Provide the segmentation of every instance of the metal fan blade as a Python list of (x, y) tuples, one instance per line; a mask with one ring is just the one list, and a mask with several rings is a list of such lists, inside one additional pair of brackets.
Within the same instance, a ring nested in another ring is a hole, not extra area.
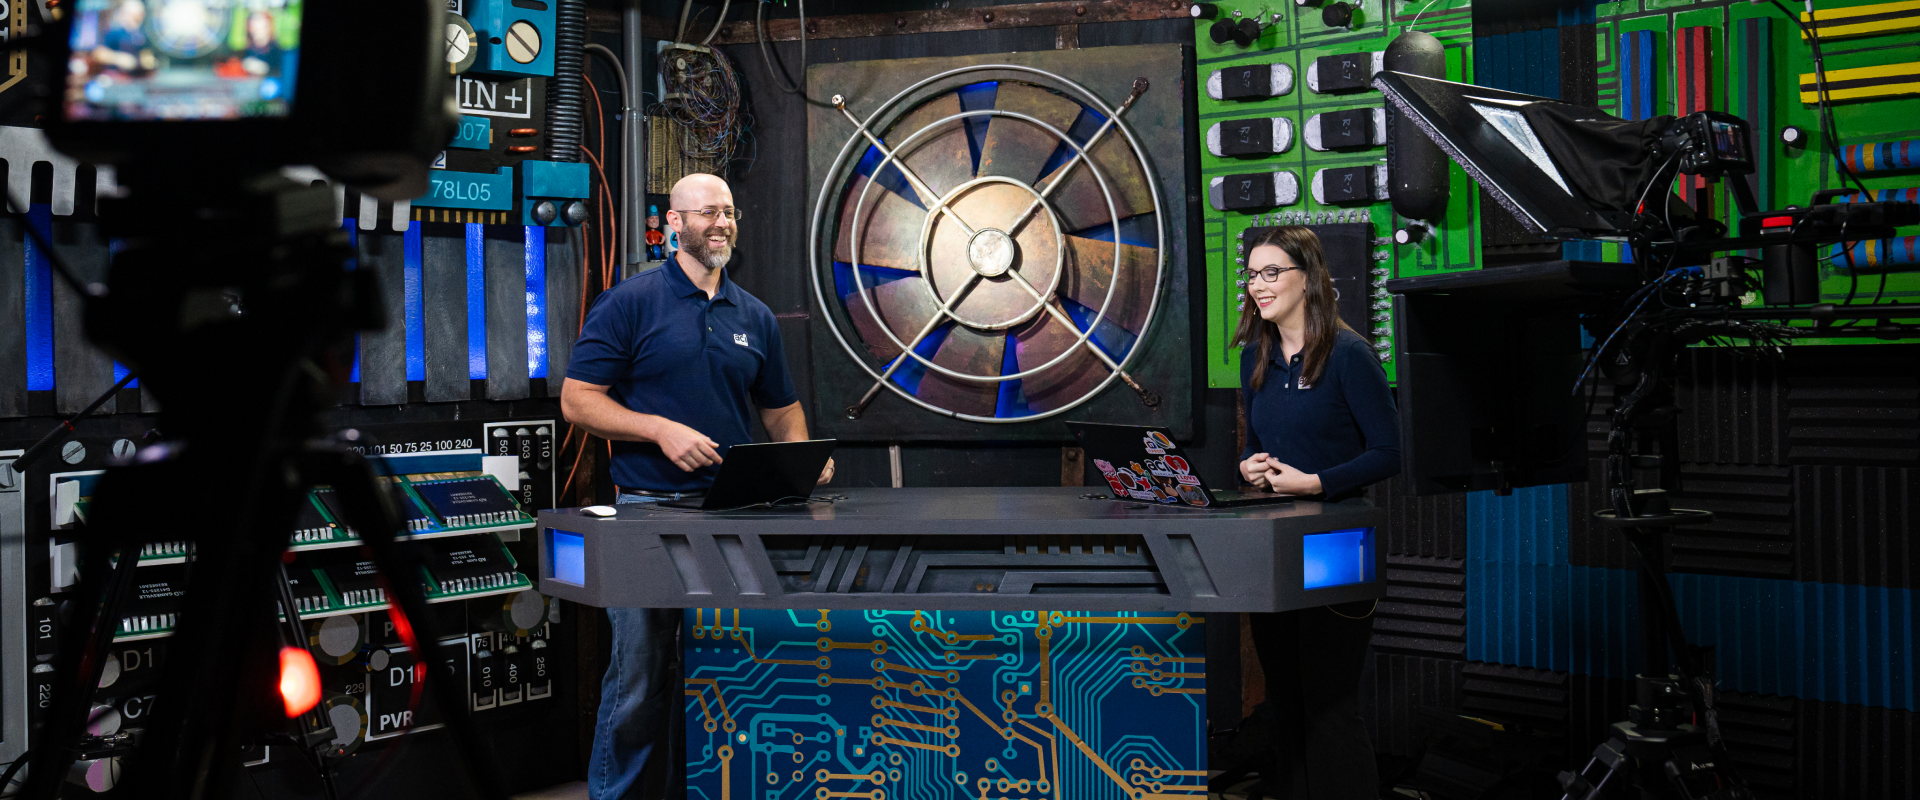
[[(869, 284), (867, 293), (854, 292), (846, 297), (846, 308), (862, 343), (882, 363), (890, 362), (903, 351), (879, 328), (882, 321), (902, 343), (909, 343), (939, 311), (939, 304), (934, 301), (923, 278), (912, 277), (894, 281), (875, 287)], [(868, 297), (879, 312), (879, 322), (868, 308)]]
[[(1089, 151), (1113, 195), (1115, 209), (1121, 219), (1154, 211), (1156, 206), (1147, 180), (1121, 132), (1114, 129)], [(1089, 170), (1086, 163), (1066, 162), (1043, 179), (1043, 183), (1050, 185), (1061, 178), (1061, 171), (1070, 165), (1072, 170), (1065, 175), (1066, 183), (1050, 191), (1048, 199), (1068, 230), (1077, 231), (1111, 222), (1100, 183)]]
[[(1058, 364), (1037, 374), (1022, 379), (1022, 390), (1029, 408), (1035, 412), (1044, 412), (1069, 405), (1085, 395), (1107, 378), (1109, 370), (1092, 355), (1084, 346)], [(1060, 322), (1050, 314), (1043, 314), (1016, 331), (1016, 362), (1019, 370), (1023, 372), (1047, 363), (1073, 345), (1079, 332)]]
[[(1005, 275), (981, 280), (955, 307), (955, 315), (983, 327), (1009, 324), (1036, 304), (1032, 296)], [(985, 183), (970, 188), (952, 202), (957, 214), (979, 229), (1004, 229), (1031, 201), (1032, 195), (1023, 189), (1006, 183)], [(969, 234), (950, 218), (943, 217), (935, 219), (929, 251), (930, 279), (944, 298), (975, 272), (969, 258)], [(1022, 226), (1014, 238), (1019, 250), (1011, 268), (1043, 290), (1053, 285), (1060, 264), (1052, 220), (1037, 218)]]
[[(973, 177), (973, 157), (964, 121), (955, 120), (936, 132), (930, 132), (913, 141), (905, 150), (895, 150), (901, 162), (937, 196), (922, 198), (922, 205), (932, 207), (940, 197)], [(923, 104), (895, 123), (883, 138), (892, 147), (896, 148), (913, 134), (943, 118), (961, 113), (962, 109), (957, 93), (948, 93)]]
[[(859, 225), (862, 236), (859, 256), (862, 264), (906, 270), (918, 270), (913, 248), (927, 212), (881, 185), (875, 185), (866, 194), (866, 203), (859, 211), (862, 219)], [(852, 239), (855, 209), (870, 180), (857, 174), (843, 204), (838, 224), (839, 229), (835, 249), (835, 260), (853, 264)]]
[(1144, 327), (1152, 302), (1157, 268), (1157, 250), (1123, 243), (1119, 247), (1119, 285), (1114, 289), (1109, 303), (1108, 292), (1114, 273), (1114, 243), (1074, 236), (1066, 239), (1069, 266), (1062, 283), (1062, 293), (1081, 305), (1098, 312), (1106, 302), (1104, 318), (1129, 331), (1137, 333)]
[[(979, 174), (1003, 176), (1031, 184), (1054, 151), (1063, 142), (1044, 129), (1024, 120), (997, 116), (992, 117), (982, 147)], [(998, 110), (1022, 113), (1043, 121), (1063, 132), (1069, 129), (1081, 113), (1080, 105), (1066, 98), (1027, 84), (1004, 81), (998, 84), (995, 105)]]
[[(977, 331), (962, 325), (956, 325), (931, 360), (936, 364), (961, 373), (988, 376), (1002, 374), (1006, 334), (1000, 331)], [(960, 381), (928, 370), (921, 379), (917, 396), (924, 401), (956, 412), (980, 416), (992, 416), (995, 412), (1000, 384)]]

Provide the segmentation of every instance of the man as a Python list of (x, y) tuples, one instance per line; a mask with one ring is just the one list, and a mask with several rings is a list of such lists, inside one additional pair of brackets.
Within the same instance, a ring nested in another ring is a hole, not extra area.
[[(777, 323), (770, 309), (725, 276), (738, 234), (738, 213), (726, 182), (712, 175), (693, 174), (673, 186), (667, 222), (683, 244), (674, 257), (659, 268), (624, 281), (600, 296), (587, 315), (562, 388), (561, 405), (566, 420), (612, 442), (612, 475), (620, 503), (639, 503), (701, 495), (711, 484), (728, 446), (751, 441), (749, 404), (753, 405), (770, 437), (778, 442), (807, 440), (807, 427), (787, 368)], [(678, 611), (658, 609), (608, 609), (613, 632), (611, 663), (604, 679), (587, 782), (592, 800), (616, 800), (634, 789), (669, 703), (680, 698), (664, 684), (664, 665), (678, 628)], [(835, 467), (830, 459), (818, 482), (830, 481)]]

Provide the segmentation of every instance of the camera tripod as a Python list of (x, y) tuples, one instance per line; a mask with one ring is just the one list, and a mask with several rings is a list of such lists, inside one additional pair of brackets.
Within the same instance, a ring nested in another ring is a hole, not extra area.
[[(345, 378), (355, 331), (380, 328), (383, 316), (372, 272), (345, 268), (353, 253), (334, 221), (334, 193), (265, 171), (216, 177), (159, 167), (122, 169), (131, 196), (108, 207), (102, 221), (129, 245), (114, 257), (106, 287), (90, 290), (85, 309), (87, 336), (136, 372), (163, 407), (159, 425), (167, 438), (102, 477), (84, 539), (77, 630), (60, 644), (64, 679), (56, 682), (48, 723), (38, 737), (21, 797), (51, 800), (85, 743), (88, 706), (131, 588), (141, 543), (151, 540), (192, 540), (196, 553), (154, 712), (141, 740), (105, 743), (133, 747), (119, 784), (144, 797), (165, 799), (233, 796), (242, 737), (254, 731), (284, 732), (313, 758), (333, 737), (318, 707), (298, 715), (282, 714), (271, 677), (280, 674), (278, 647), (306, 645), (282, 562), (298, 505), (312, 485), (329, 485), (384, 576), (401, 637), (423, 659), (438, 640), (426, 605), (418, 547), (395, 541), (400, 521), (368, 460), (351, 450), (354, 431), (323, 439), (319, 415)], [(465, 715), (464, 691), (436, 675), (424, 683), (445, 713), (472, 794), (490, 798), (503, 796)]]
[[(1641, 667), (1628, 720), (1612, 724), (1609, 737), (1580, 771), (1559, 773), (1564, 800), (1598, 800), (1616, 782), (1631, 784), (1638, 798), (1674, 798), (1678, 800), (1746, 800), (1752, 796), (1728, 762), (1718, 726), (1710, 648), (1693, 647), (1686, 641), (1662, 561), (1665, 539), (1675, 527), (1712, 522), (1711, 512), (1672, 508), (1668, 492), (1679, 485), (1677, 413), (1674, 401), (1675, 364), (1685, 346), (1721, 336), (1764, 342), (1784, 333), (1778, 326), (1727, 318), (1710, 309), (1681, 308), (1626, 325), (1619, 357), (1605, 364), (1608, 377), (1627, 393), (1615, 397), (1605, 463), (1609, 508), (1595, 512), (1595, 523), (1624, 535), (1637, 561)], [(1656, 470), (1658, 488), (1636, 489), (1635, 472)], [(1681, 675), (1670, 674), (1676, 664)]]

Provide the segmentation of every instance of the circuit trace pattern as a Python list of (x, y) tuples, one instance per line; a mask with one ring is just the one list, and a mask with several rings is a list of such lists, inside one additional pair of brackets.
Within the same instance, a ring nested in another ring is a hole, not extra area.
[(1204, 800), (1205, 788), (1204, 618), (1188, 614), (1150, 615), (1063, 611), (880, 611), (688, 609), (683, 621), (688, 798), (703, 800)]

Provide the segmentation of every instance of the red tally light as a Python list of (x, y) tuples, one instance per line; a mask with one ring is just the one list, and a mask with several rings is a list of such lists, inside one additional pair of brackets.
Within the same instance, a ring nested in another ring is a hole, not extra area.
[(288, 646), (280, 650), (280, 670), (279, 691), (283, 700), (287, 717), (292, 718), (308, 712), (318, 704), (321, 697), (320, 682), (315, 661), (310, 653), (304, 648)]
[(1762, 219), (1762, 227), (1767, 228), (1793, 226), (1794, 218), (1790, 216), (1776, 216)]

